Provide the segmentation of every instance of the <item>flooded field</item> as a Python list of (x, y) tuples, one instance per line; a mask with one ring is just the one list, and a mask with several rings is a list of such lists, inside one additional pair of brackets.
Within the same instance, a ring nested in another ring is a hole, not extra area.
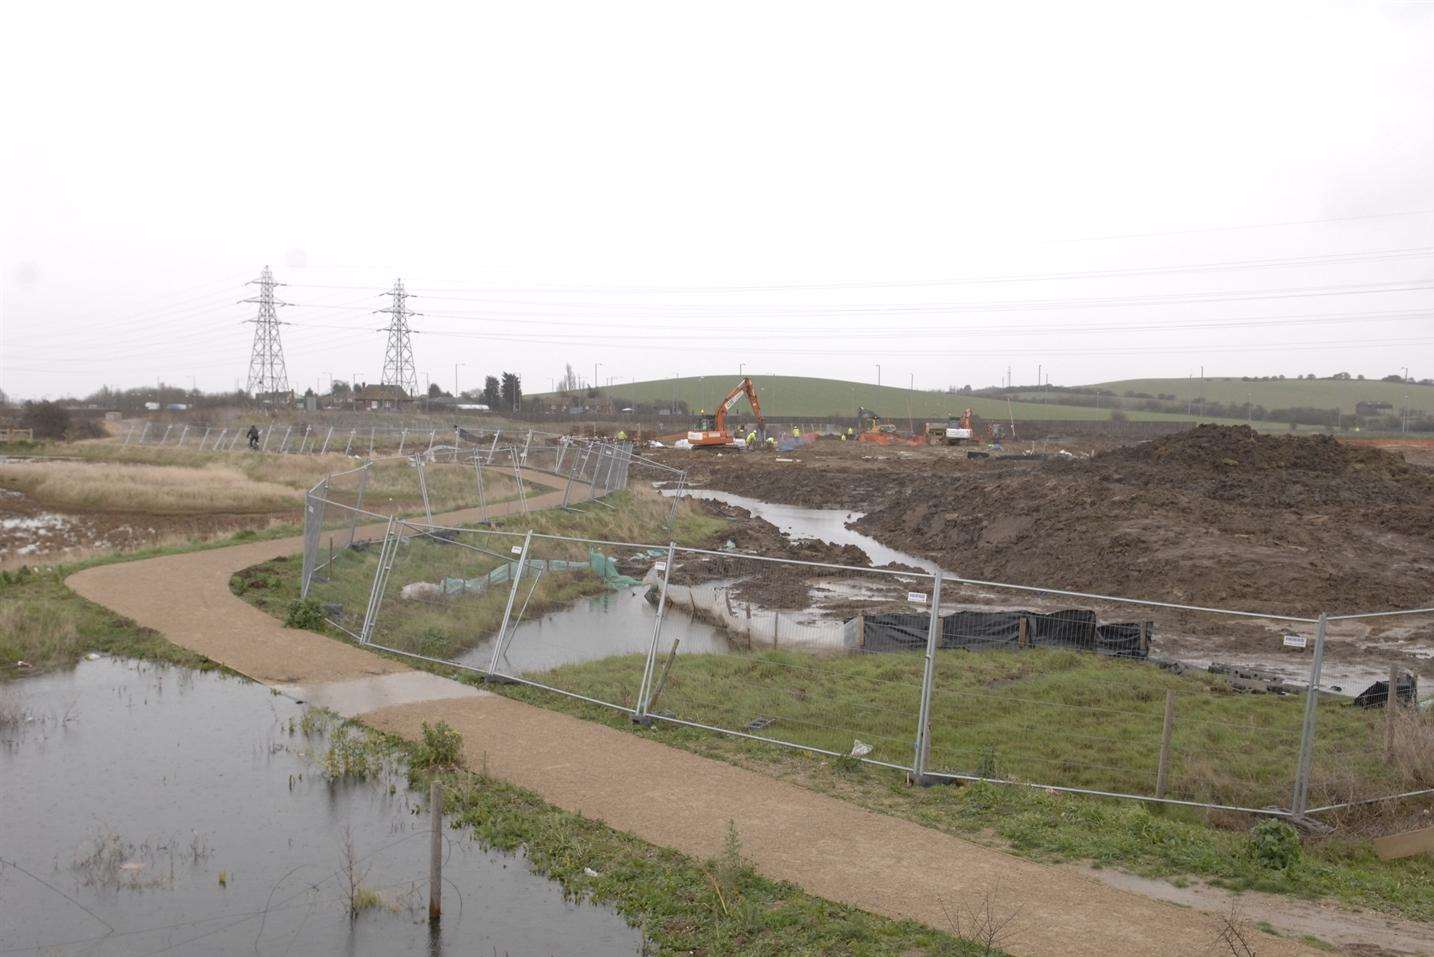
[[(565, 901), (559, 887), (530, 872), (521, 858), (483, 850), (458, 830), (447, 830), (445, 913), (441, 931), (430, 933), (426, 910), (428, 820), (400, 767), (387, 766), (361, 780), (328, 780), (322, 763), (336, 733), (305, 721), (305, 709), (259, 685), (239, 679), (101, 657), (67, 672), (0, 684), (0, 952), (105, 955), (163, 953), (352, 954), (635, 954), (641, 949), (640, 934), (609, 909)], [(377, 896), (354, 920), (348, 915), (350, 874)]]

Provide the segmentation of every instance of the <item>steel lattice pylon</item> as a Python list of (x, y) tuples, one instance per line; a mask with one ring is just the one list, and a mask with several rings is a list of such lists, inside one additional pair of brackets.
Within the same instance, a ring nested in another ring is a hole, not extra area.
[(409, 398), (417, 395), (417, 379), (413, 356), (408, 319), (419, 314), (407, 310), (406, 299), (410, 296), (405, 290), (401, 279), (396, 279), (393, 289), (385, 294), (393, 298), (390, 308), (375, 311), (390, 316), (390, 324), (383, 331), (389, 333), (381, 381), (385, 385), (399, 386)]
[(265, 265), (259, 278), (248, 283), (259, 285), (259, 296), (240, 301), (259, 304), (256, 318), (248, 321), (256, 325), (249, 367), (247, 391), (256, 398), (272, 400), (281, 395), (287, 397), (290, 391), (280, 337), (279, 326), (283, 324), (277, 319), (276, 307), (291, 305), (274, 299), (274, 287), (281, 284), (274, 280), (270, 267)]

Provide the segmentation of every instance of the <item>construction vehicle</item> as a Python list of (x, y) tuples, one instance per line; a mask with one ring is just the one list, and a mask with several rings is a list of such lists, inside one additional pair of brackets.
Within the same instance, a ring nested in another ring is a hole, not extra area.
[(925, 433), (928, 444), (954, 446), (968, 443), (974, 440), (976, 431), (973, 422), (974, 411), (968, 407), (958, 419), (954, 414), (948, 417), (946, 422), (926, 422)]
[(747, 398), (756, 419), (759, 434), (765, 434), (765, 422), (755, 388), (750, 377), (744, 377), (725, 397), (714, 414), (701, 413), (693, 430), (687, 432), (687, 439), (692, 448), (711, 448), (732, 447), (739, 444), (727, 424), (727, 416), (730, 409), (744, 394)]

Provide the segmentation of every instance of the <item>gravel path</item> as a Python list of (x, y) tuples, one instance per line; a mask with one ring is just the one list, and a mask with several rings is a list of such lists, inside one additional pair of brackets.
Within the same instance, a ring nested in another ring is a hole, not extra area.
[[(417, 739), (421, 722), (446, 721), (463, 734), (466, 761), (533, 791), (555, 806), (579, 812), (656, 844), (703, 857), (718, 853), (729, 821), (734, 822), (748, 860), (769, 877), (793, 882), (813, 894), (887, 916), (910, 918), (940, 929), (953, 930), (952, 917), (990, 897), (997, 912), (1019, 912), (1004, 946), (1014, 954), (1111, 957), (1216, 953), (1217, 916), (1156, 900), (993, 850), (730, 765), (597, 724), (495, 695), (472, 695), (467, 687), (451, 681), (452, 694), (357, 715), (371, 726)], [(303, 549), (299, 537), (90, 568), (67, 579), (74, 591), (163, 634), (166, 638), (266, 684), (312, 686), (411, 671), (399, 662), (321, 635), (286, 628), (229, 592), (228, 579), (242, 568)], [(1319, 953), (1301, 944), (1257, 933), (1261, 956)], [(528, 499), (533, 508), (560, 505), (561, 491)], [(440, 517), (450, 524), (481, 517), (476, 509)], [(521, 507), (515, 501), (490, 508), (489, 514), (509, 513)], [(554, 478), (530, 472), (531, 480), (552, 487)]]

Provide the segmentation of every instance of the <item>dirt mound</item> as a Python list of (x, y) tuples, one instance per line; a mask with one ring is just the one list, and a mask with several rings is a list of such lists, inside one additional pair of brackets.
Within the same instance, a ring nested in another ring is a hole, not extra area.
[(1426, 498), (1434, 487), (1425, 475), (1408, 464), (1402, 456), (1378, 448), (1349, 445), (1330, 436), (1264, 435), (1244, 426), (1203, 425), (1189, 431), (1102, 453), (1092, 459), (1095, 467), (1121, 481), (1196, 490), (1219, 499), (1285, 507), (1318, 505), (1411, 504)]
[(1349, 447), (1327, 437), (1264, 437), (1244, 427), (1206, 427), (1079, 460), (1050, 461), (1039, 468), (909, 477), (898, 494), (856, 524), (870, 535), (941, 562), (964, 575), (1016, 583), (1230, 607), (1249, 607), (1300, 614), (1407, 607), (1429, 603), (1434, 572), (1434, 479), (1381, 449)]

